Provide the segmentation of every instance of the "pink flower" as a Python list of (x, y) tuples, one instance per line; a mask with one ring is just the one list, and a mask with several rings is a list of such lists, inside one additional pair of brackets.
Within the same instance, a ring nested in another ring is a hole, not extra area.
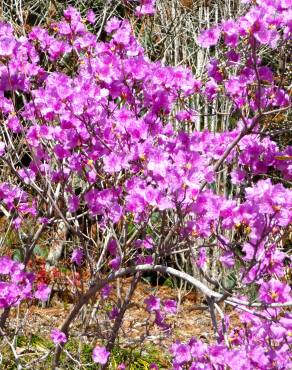
[(117, 271), (119, 268), (121, 264), (121, 258), (118, 256), (114, 258), (109, 262), (109, 267), (112, 268), (112, 269)]
[(111, 32), (115, 31), (120, 28), (122, 22), (117, 17), (113, 17), (106, 23), (105, 30), (108, 33), (113, 33)]
[(153, 239), (149, 236), (147, 236), (144, 240), (138, 239), (136, 240), (135, 245), (137, 248), (148, 249), (153, 249), (154, 244)]
[(196, 122), (198, 119), (198, 113), (195, 111), (194, 110), (190, 111), (182, 110), (183, 111), (179, 111), (176, 115), (176, 119), (179, 121), (183, 121)]
[(210, 46), (216, 45), (220, 37), (221, 31), (219, 27), (213, 27), (211, 28), (206, 30), (201, 33), (198, 38), (198, 44), (203, 47), (206, 48), (207, 48)]
[(218, 92), (219, 87), (218, 86), (218, 85), (213, 78), (209, 78), (211, 79), (205, 84), (205, 94), (208, 100), (213, 100), (216, 96)]
[(256, 20), (252, 27), (252, 33), (257, 40), (258, 41), (262, 44), (268, 44), (270, 41), (272, 34), (269, 28), (268, 24), (264, 23), (262, 20), (258, 19), (259, 20)]
[(29, 168), (24, 168), (26, 169), (22, 169), (18, 170), (19, 177), (20, 176), (23, 180), (26, 184), (28, 184), (32, 182), (30, 181), (34, 181), (36, 176), (35, 177), (35, 173)]
[(238, 169), (233, 170), (231, 173), (231, 177), (232, 183), (237, 185), (241, 184), (244, 180), (246, 175), (246, 172), (243, 170), (238, 168)]
[(15, 267), (16, 263), (11, 258), (7, 256), (2, 256), (4, 257), (0, 257), (0, 274), (6, 275), (12, 272), (14, 267)]
[(102, 365), (104, 365), (107, 363), (108, 359), (108, 358), (110, 354), (106, 349), (105, 347), (100, 347), (98, 346), (94, 348), (93, 353), (93, 358), (94, 362), (98, 363)]
[(141, 5), (136, 8), (135, 16), (141, 17), (145, 15), (153, 15), (155, 12), (155, 1), (157, 0), (141, 0)]
[(111, 319), (109, 320), (113, 320), (116, 319), (119, 314), (119, 309), (117, 307), (113, 307), (111, 311), (108, 312), (108, 317)]
[(67, 338), (65, 334), (66, 333), (64, 333), (57, 329), (53, 329), (50, 336), (55, 345), (63, 344), (67, 342)]
[(13, 227), (17, 230), (19, 229), (23, 221), (21, 217), (18, 217), (14, 218), (14, 219), (12, 223)]
[(77, 264), (79, 267), (82, 264), (84, 253), (82, 248), (78, 248), (73, 250), (71, 258), (71, 262), (73, 262)]
[(44, 283), (40, 283), (37, 288), (37, 289), (34, 294), (35, 298), (36, 298), (42, 301), (47, 301), (48, 298), (51, 291), (51, 288), (49, 287), (45, 284)]
[(72, 194), (68, 199), (68, 207), (69, 211), (73, 213), (77, 211), (79, 207), (80, 201), (79, 202), (79, 197), (74, 194)]
[(69, 154), (68, 150), (64, 149), (63, 145), (57, 144), (54, 149), (55, 155), (56, 153), (57, 158), (61, 160), (69, 156)]
[(10, 36), (4, 36), (0, 37), (0, 56), (3, 57), (7, 57), (11, 56), (16, 45), (16, 41), (14, 37)]
[(228, 268), (228, 269), (234, 266), (235, 262), (233, 253), (231, 251), (227, 251), (220, 257), (220, 261), (224, 267)]
[(19, 120), (16, 116), (12, 116), (8, 118), (7, 122), (7, 126), (13, 133), (17, 133), (21, 132), (22, 128), (21, 124)]
[(121, 28), (115, 32), (113, 36), (113, 40), (114, 40), (118, 43), (125, 46), (126, 44), (127, 46), (130, 42), (130, 37), (131, 31), (125, 28)]
[(188, 345), (179, 343), (176, 343), (172, 345), (171, 350), (175, 360), (175, 364), (180, 365), (190, 361), (191, 359), (191, 355), (190, 348)]
[(86, 17), (88, 22), (92, 24), (94, 24), (96, 19), (94, 11), (91, 9), (90, 8), (87, 12)]
[(220, 83), (221, 82), (223, 81), (223, 77), (219, 64), (219, 60), (215, 58), (211, 58), (208, 64), (207, 65), (208, 76), (214, 78), (215, 81)]
[(204, 270), (207, 260), (207, 256), (205, 248), (201, 248), (198, 253), (198, 258), (196, 262), (197, 266), (202, 269)]
[(101, 295), (103, 299), (107, 299), (109, 296), (112, 289), (112, 286), (108, 284), (104, 286), (101, 291)]
[(136, 260), (136, 264), (139, 265), (152, 264), (153, 262), (153, 257), (151, 255), (147, 255), (145, 256), (138, 254)]
[(265, 66), (258, 68), (258, 70), (259, 78), (264, 81), (268, 81), (270, 83), (274, 82), (273, 81), (273, 74), (270, 68), (269, 68)]
[(177, 310), (177, 305), (176, 301), (168, 299), (163, 302), (163, 310), (167, 313), (172, 314), (176, 314)]
[(49, 219), (45, 217), (40, 217), (38, 220), (39, 223), (42, 224), (46, 225), (49, 224)]
[(155, 297), (154, 295), (150, 295), (149, 297), (144, 300), (144, 302), (146, 305), (149, 312), (160, 310), (160, 298)]
[(156, 363), (151, 363), (150, 366), (150, 370), (159, 370), (159, 369)]
[(117, 252), (117, 243), (115, 239), (111, 239), (108, 243), (108, 248), (107, 246), (108, 251), (112, 256), (116, 256)]
[(267, 303), (267, 304), (272, 303), (283, 303), (292, 299), (291, 298), (290, 292), (291, 290), (288, 284), (283, 283), (280, 281), (275, 279), (271, 279), (271, 280), (262, 284), (259, 291), (259, 296), (262, 302)]
[(237, 46), (238, 40), (238, 28), (237, 24), (234, 20), (230, 19), (228, 20), (223, 22), (222, 27), (223, 25), (224, 36), (224, 40), (226, 45), (233, 48)]

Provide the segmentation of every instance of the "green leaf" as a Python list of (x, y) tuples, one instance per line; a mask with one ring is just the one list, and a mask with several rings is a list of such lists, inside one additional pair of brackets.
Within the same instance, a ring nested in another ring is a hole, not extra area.
[(33, 252), (35, 256), (37, 256), (45, 258), (48, 256), (48, 248), (43, 247), (38, 245), (36, 245)]
[(20, 262), (22, 262), (24, 257), (23, 254), (23, 252), (19, 249), (15, 249), (17, 250), (14, 250), (12, 257), (13, 260)]

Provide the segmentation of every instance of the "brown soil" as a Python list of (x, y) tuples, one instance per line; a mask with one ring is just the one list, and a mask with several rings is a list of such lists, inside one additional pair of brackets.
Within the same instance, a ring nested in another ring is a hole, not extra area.
[[(137, 288), (130, 306), (125, 315), (121, 332), (119, 338), (119, 344), (124, 347), (139, 345), (143, 338), (147, 343), (156, 344), (162, 346), (166, 349), (176, 340), (186, 341), (194, 336), (208, 343), (214, 341), (214, 335), (210, 318), (210, 313), (200, 297), (194, 292), (185, 295), (182, 299), (178, 307), (178, 311), (176, 315), (168, 315), (167, 322), (171, 327), (171, 332), (164, 332), (158, 326), (154, 324), (154, 314), (150, 315), (145, 309), (144, 299), (151, 294), (158, 296), (162, 301), (165, 299), (177, 299), (177, 291), (169, 287), (161, 286), (154, 288), (144, 283), (140, 283)], [(66, 304), (55, 297), (52, 302), (52, 307), (48, 307), (42, 308), (38, 306), (32, 306), (26, 313), (26, 325), (24, 325), (26, 334), (35, 333), (49, 338), (50, 332), (52, 328), (59, 327), (72, 308), (73, 304)], [(74, 324), (70, 333), (74, 337), (79, 337), (85, 335), (95, 340), (105, 335), (107, 330), (110, 330), (105, 309), (98, 309), (93, 320), (91, 315), (92, 311), (92, 306), (87, 312), (83, 311)], [(129, 280), (125, 279), (121, 284), (124, 292), (129, 285)], [(231, 315), (231, 321), (236, 322), (236, 312), (229, 312)], [(112, 302), (111, 298), (116, 298), (114, 292), (107, 301)], [(218, 316), (218, 323), (221, 321)]]

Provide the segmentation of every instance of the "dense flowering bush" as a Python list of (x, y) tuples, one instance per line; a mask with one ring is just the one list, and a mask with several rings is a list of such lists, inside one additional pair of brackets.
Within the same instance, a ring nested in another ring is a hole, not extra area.
[[(143, 270), (171, 274), (190, 283), (206, 295), (218, 343), (209, 345), (193, 338), (186, 344), (177, 342), (170, 348), (174, 369), (287, 369), (292, 367), (289, 352), (291, 341), (291, 316), (284, 308), (292, 305), (290, 289), (284, 276), (289, 257), (281, 246), (291, 223), (292, 193), (285, 185), (292, 179), (291, 148), (281, 148), (263, 131), (263, 121), (280, 112), (286, 112), (291, 106), (289, 93), (260, 55), (262, 46), (277, 52), (276, 47), (284, 47), (291, 37), (291, 2), (262, 0), (252, 4), (245, 15), (236, 20), (230, 19), (203, 32), (198, 38), (199, 45), (207, 48), (222, 41), (222, 57), (209, 61), (206, 79), (197, 80), (189, 68), (164, 66), (159, 62), (152, 63), (144, 54), (127, 21), (113, 18), (105, 25), (106, 41), (100, 41), (88, 31), (79, 13), (73, 8), (66, 9), (62, 20), (51, 25), (49, 29), (34, 27), (27, 36), (16, 37), (10, 24), (0, 23), (0, 109), (2, 118), (0, 152), (0, 159), (10, 175), (8, 180), (0, 185), (0, 199), (8, 214), (15, 229), (21, 229), (29, 217), (40, 226), (24, 250), (24, 266), (6, 257), (1, 258), (0, 274), (9, 275), (13, 283), (0, 282), (1, 308), (18, 305), (22, 299), (34, 297), (45, 300), (49, 292), (44, 284), (31, 294), (33, 278), (26, 270), (36, 241), (45, 230), (62, 221), (78, 243), (71, 256), (71, 261), (77, 268), (84, 263), (91, 264), (92, 284), (85, 293), (80, 292), (79, 299), (63, 325), (50, 333), (56, 347), (55, 365), (59, 362), (60, 353), (69, 336), (69, 327), (83, 306), (98, 292), (105, 301), (109, 296), (115, 278), (131, 275), (140, 277)], [(201, 115), (188, 107), (188, 98), (195, 95), (205, 98), (210, 102), (219, 95), (225, 96), (240, 117), (231, 131), (214, 133), (209, 131), (188, 133), (184, 128), (184, 122), (193, 122)], [(128, 303), (128, 297), (123, 305), (117, 304), (108, 315), (113, 324), (113, 332), (105, 346), (95, 346), (93, 360), (104, 366), (107, 362)], [(176, 302), (151, 295), (145, 298), (145, 308), (155, 315), (155, 324), (168, 331), (167, 315), (176, 313)], [(187, 248), (189, 259), (197, 265), (202, 275), (202, 281), (166, 265), (167, 258), (180, 248)], [(212, 280), (206, 272), (208, 252), (212, 246), (218, 250), (218, 270), (236, 271), (237, 281), (231, 289), (226, 287), (222, 279)], [(215, 183), (222, 166), (230, 173), (230, 182), (242, 188), (240, 192), (227, 197), (215, 189)], [(97, 222), (102, 248), (82, 230), (79, 220), (82, 215)], [(236, 308), (240, 312), (241, 326), (229, 329), (229, 320), (218, 305), (221, 301)], [(143, 1), (137, 8), (137, 16), (153, 14), (155, 1)], [(20, 166), (23, 147), (29, 155), (29, 164)], [(257, 287), (253, 302), (248, 292), (249, 287)], [(215, 310), (221, 315), (221, 328), (217, 324)], [(93, 22), (94, 14), (88, 13), (88, 23)], [(274, 173), (284, 181), (278, 182), (272, 177)], [(173, 110), (178, 105), (182, 108), (178, 113)], [(208, 287), (203, 278), (211, 281)], [(178, 129), (171, 123), (178, 122)]]

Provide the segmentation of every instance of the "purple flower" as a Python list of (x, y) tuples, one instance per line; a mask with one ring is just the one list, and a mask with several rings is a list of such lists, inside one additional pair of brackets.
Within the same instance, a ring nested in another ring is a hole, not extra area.
[(52, 289), (45, 284), (44, 283), (40, 283), (37, 288), (37, 289), (34, 294), (35, 298), (36, 298), (42, 301), (47, 301), (48, 298), (50, 294), (51, 290)]
[(234, 170), (231, 173), (231, 177), (232, 183), (237, 185), (241, 184), (244, 180), (246, 175), (246, 172), (243, 170), (239, 168)]
[(257, 19), (253, 25), (252, 28), (252, 33), (256, 39), (258, 41), (262, 44), (268, 44), (270, 41), (272, 34), (269, 28), (268, 24), (264, 23), (262, 20), (258, 19)]
[(220, 83), (221, 82), (223, 81), (223, 76), (221, 71), (219, 67), (219, 62), (216, 58), (212, 58), (209, 62), (207, 66), (208, 76), (214, 78), (215, 81)]
[(115, 32), (113, 36), (113, 40), (117, 43), (125, 46), (129, 44), (130, 42), (130, 30), (123, 28), (121, 28)]
[(269, 68), (265, 66), (258, 68), (258, 70), (259, 78), (264, 81), (271, 83), (273, 82), (273, 74), (270, 68)]
[(262, 302), (267, 303), (267, 304), (272, 303), (283, 303), (292, 299), (290, 293), (291, 289), (288, 284), (283, 283), (280, 281), (275, 279), (271, 279), (271, 280), (262, 284), (259, 291), (259, 296)]
[(19, 176), (23, 179), (26, 184), (28, 184), (35, 180), (35, 173), (29, 168), (24, 168), (26, 169), (22, 169), (18, 170), (18, 172)]
[(137, 254), (136, 263), (138, 265), (153, 264), (153, 257), (150, 255), (148, 255), (144, 256), (139, 254), (138, 256)]
[(136, 8), (135, 15), (139, 17), (141, 17), (145, 15), (151, 15), (155, 13), (155, 4), (156, 0), (141, 0), (141, 5)]
[(22, 131), (22, 126), (19, 120), (16, 116), (12, 116), (7, 119), (7, 127), (14, 133), (18, 133)]
[(16, 262), (11, 259), (11, 258), (7, 256), (2, 256), (4, 257), (0, 257), (0, 274), (6, 275), (11, 273), (12, 272), (14, 267), (15, 267)]
[(79, 207), (80, 201), (79, 202), (79, 197), (74, 194), (72, 194), (68, 199), (68, 210), (73, 213), (77, 211)]
[(103, 299), (107, 299), (108, 298), (110, 293), (112, 289), (112, 286), (108, 284), (104, 286), (101, 291), (101, 295)]
[(198, 38), (198, 44), (203, 47), (206, 48), (210, 47), (211, 46), (216, 45), (220, 37), (221, 31), (219, 27), (213, 27), (211, 28), (206, 30), (201, 33)]
[(1, 21), (0, 24), (0, 35), (3, 36), (12, 36), (13, 34), (13, 28), (11, 24), (4, 22)]
[(108, 33), (113, 33), (111, 32), (115, 31), (120, 28), (122, 22), (116, 17), (112, 17), (111, 19), (107, 21), (105, 28), (105, 31)]
[(113, 307), (111, 311), (108, 312), (108, 317), (112, 320), (116, 319), (116, 317), (117, 317), (119, 313), (119, 309), (117, 307)]
[(163, 310), (167, 313), (172, 314), (176, 314), (177, 310), (177, 302), (175, 300), (171, 300), (169, 299), (163, 302)]
[(222, 23), (222, 27), (224, 32), (224, 40), (226, 45), (233, 48), (237, 46), (238, 40), (238, 28), (237, 23), (233, 20), (230, 19), (230, 20), (225, 21)]
[(232, 252), (231, 251), (227, 251), (220, 257), (220, 261), (224, 267), (228, 268), (228, 269), (233, 267), (235, 263), (234, 258), (234, 256)]
[(196, 261), (197, 266), (202, 269), (204, 269), (207, 261), (207, 256), (205, 248), (201, 248), (198, 253), (198, 257)]
[(57, 329), (53, 329), (50, 336), (55, 345), (63, 344), (67, 342), (67, 338), (65, 334), (66, 333), (64, 333)]
[(14, 49), (16, 45), (16, 41), (14, 37), (10, 36), (3, 36), (1, 37), (0, 38), (0, 56), (3, 57), (10, 57), (13, 53)]
[(64, 149), (63, 145), (57, 144), (54, 149), (54, 151), (58, 159), (61, 160), (69, 156), (69, 154), (68, 150)]
[(121, 258), (118, 256), (109, 261), (109, 267), (112, 268), (112, 269), (117, 271), (120, 267), (121, 263)]
[(188, 345), (179, 343), (172, 344), (171, 351), (174, 357), (174, 360), (175, 364), (180, 365), (182, 365), (190, 361), (191, 359), (191, 355), (190, 348)]
[(94, 24), (96, 19), (94, 11), (91, 9), (90, 8), (87, 12), (86, 17), (88, 22), (92, 24)]
[(156, 363), (151, 363), (150, 366), (150, 370), (159, 370), (159, 369)]
[(205, 90), (204, 92), (206, 96), (209, 101), (213, 100), (216, 96), (218, 91), (218, 85), (212, 77), (205, 85)]
[(135, 243), (135, 247), (145, 249), (149, 249), (147, 250), (153, 249), (154, 243), (152, 237), (148, 236), (145, 239), (141, 240), (142, 239), (137, 239)]
[(108, 244), (107, 248), (109, 253), (114, 257), (116, 256), (117, 252), (117, 244), (116, 240), (112, 238), (108, 243)]
[(232, 65), (237, 64), (240, 60), (240, 55), (233, 50), (231, 50), (226, 53), (226, 57), (228, 58), (228, 62), (230, 62), (227, 64)]
[(71, 260), (72, 263), (76, 263), (79, 267), (81, 265), (83, 260), (84, 252), (82, 248), (76, 248), (78, 249), (74, 249), (72, 253)]
[(145, 305), (146, 303), (147, 309), (150, 313), (151, 312), (155, 311), (160, 310), (160, 298), (155, 297), (154, 295), (150, 295), (149, 297), (144, 300)]
[(170, 325), (166, 323), (165, 318), (165, 316), (161, 313), (162, 312), (158, 310), (156, 311), (155, 312), (155, 324), (161, 328), (161, 329), (165, 331), (169, 331), (170, 329)]
[(195, 122), (198, 120), (198, 113), (194, 110), (189, 111), (191, 110), (185, 111), (187, 110), (182, 110), (177, 113), (176, 116), (175, 116), (178, 121), (182, 121)]
[(207, 352), (208, 352), (208, 347), (206, 343), (203, 343), (195, 338), (191, 338), (191, 339), (188, 344), (189, 345), (192, 357), (199, 359), (205, 357)]
[(20, 217), (16, 217), (16, 219), (15, 217), (12, 223), (13, 227), (17, 230), (19, 229), (23, 221), (24, 220)]
[(98, 346), (94, 348), (92, 358), (93, 356), (93, 361), (102, 365), (104, 365), (107, 363), (110, 352), (107, 351), (105, 347), (100, 347)]
[(274, 274), (279, 277), (283, 277), (285, 274), (284, 264), (284, 260), (287, 256), (287, 254), (278, 250), (275, 246), (275, 248), (272, 247), (270, 251), (266, 255), (265, 263), (266, 261), (267, 265), (267, 269), (270, 274)]
[(49, 219), (45, 217), (40, 217), (38, 220), (39, 223), (42, 224), (47, 225), (49, 223)]

